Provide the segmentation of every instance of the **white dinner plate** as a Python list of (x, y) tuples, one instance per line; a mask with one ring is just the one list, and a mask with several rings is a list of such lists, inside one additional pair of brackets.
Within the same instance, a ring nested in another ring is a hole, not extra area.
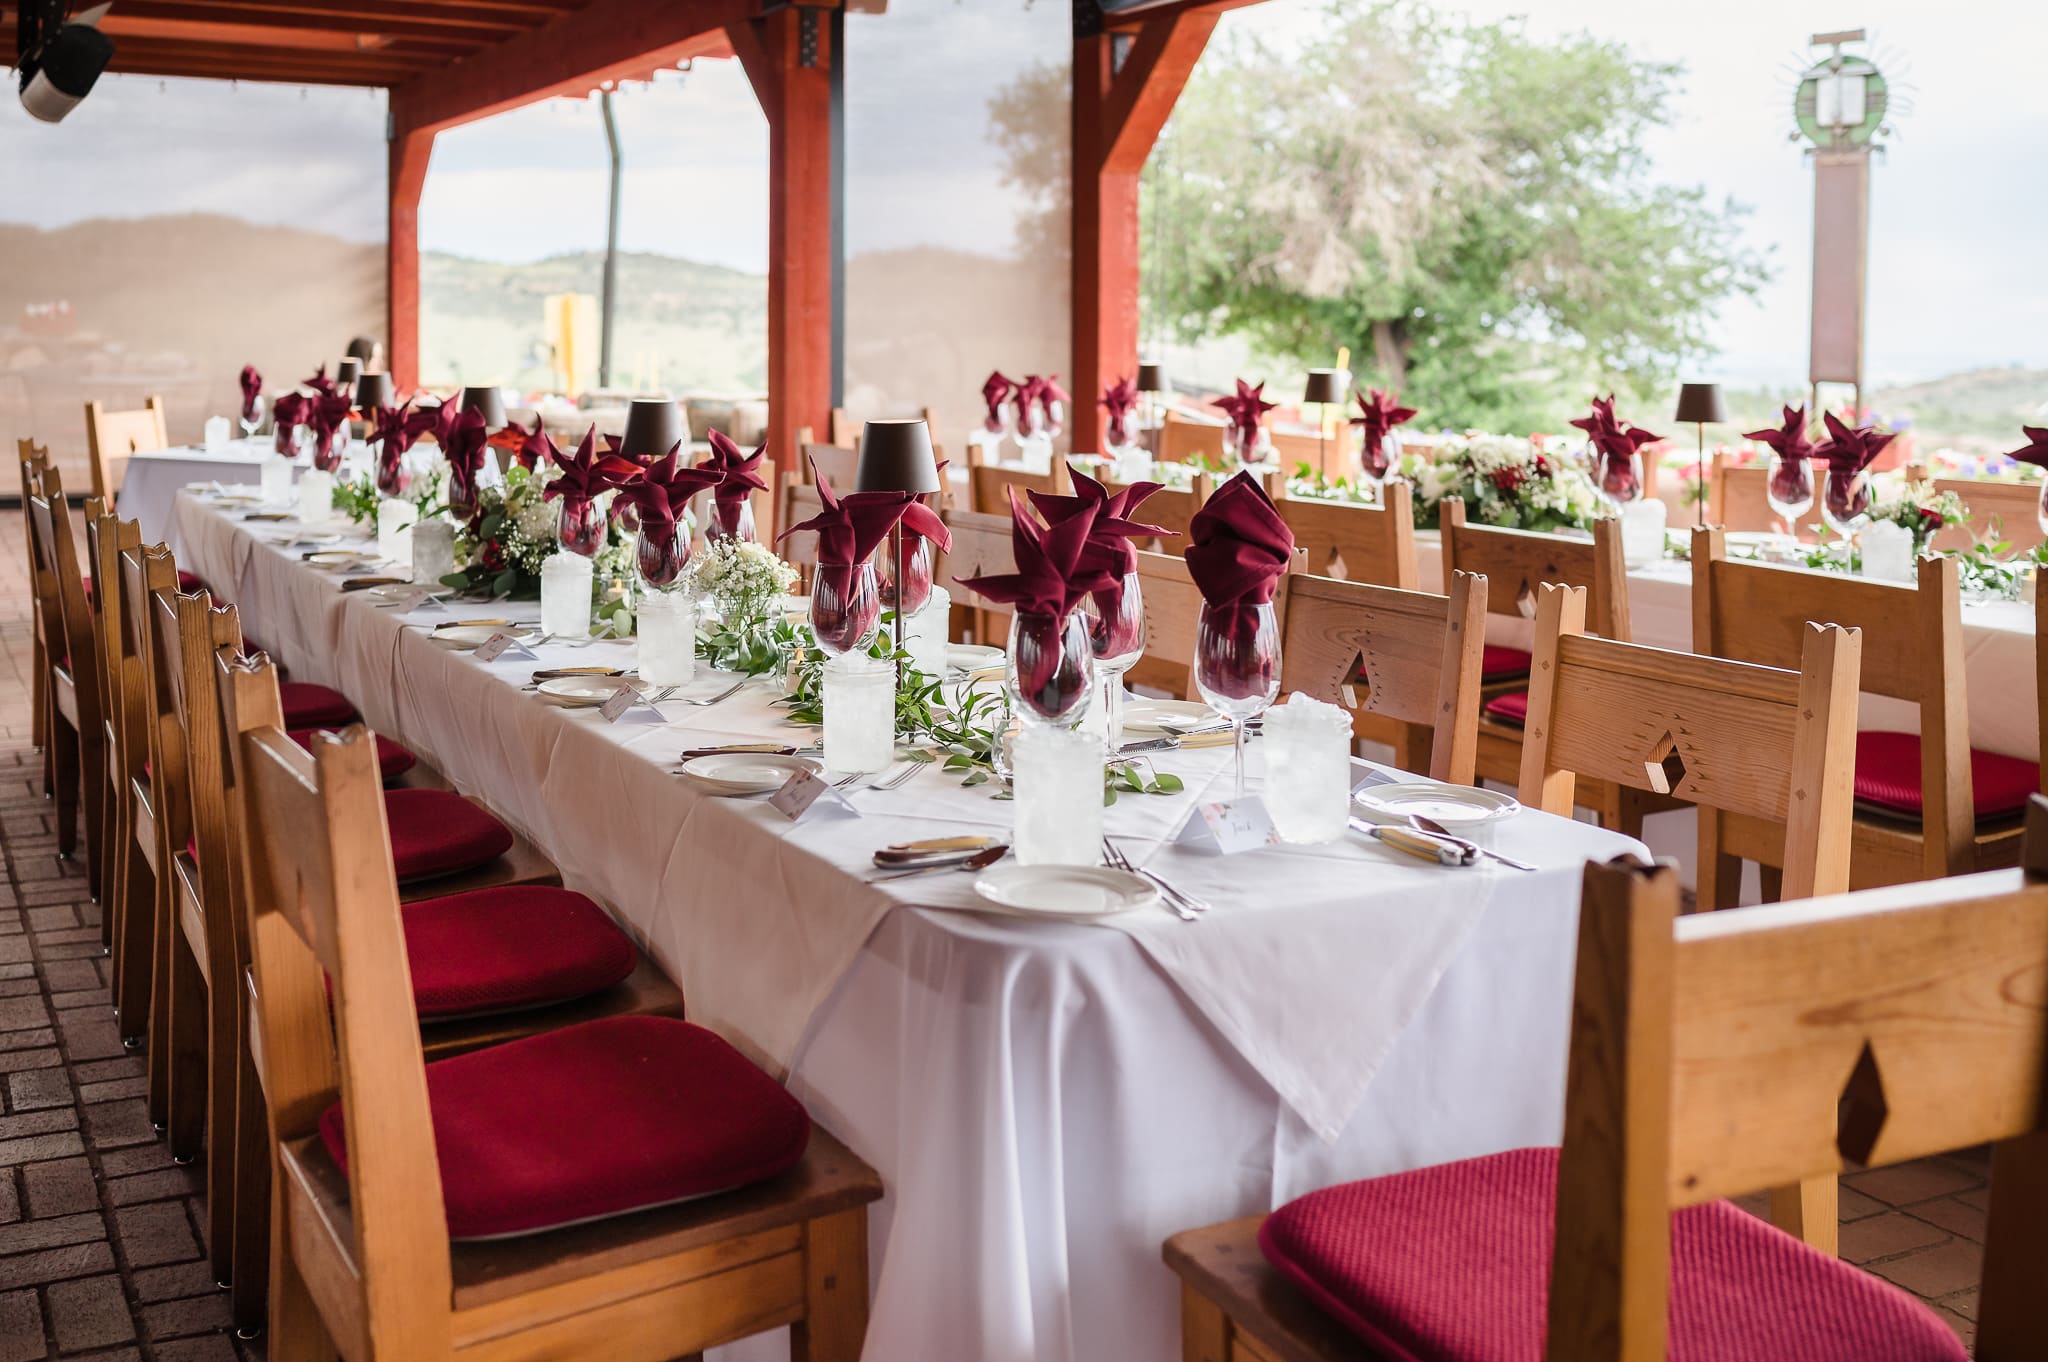
[(553, 678), (541, 683), (537, 688), (539, 693), (562, 704), (576, 707), (599, 706), (609, 700), (619, 689), (636, 687), (637, 683), (632, 678), (591, 675), (573, 675)]
[(1000, 668), (1006, 666), (1006, 655), (1003, 649), (990, 646), (969, 644), (948, 644), (945, 651), (945, 661), (948, 671), (969, 672), (992, 668)]
[(272, 543), (289, 548), (295, 547), (316, 548), (341, 543), (342, 535), (338, 532), (300, 532), (272, 539)]
[(973, 888), (982, 899), (1009, 914), (1072, 920), (1084, 920), (1116, 915), (1156, 905), (1159, 893), (1150, 882), (1130, 872), (1097, 866), (1022, 865), (1013, 861), (999, 864), (979, 874)]
[(1161, 734), (1167, 732), (1166, 724), (1171, 723), (1182, 728), (1203, 725), (1219, 719), (1208, 705), (1197, 702), (1133, 698), (1126, 701), (1123, 717), (1125, 731)]
[(1509, 817), (1521, 807), (1515, 798), (1492, 790), (1427, 781), (1413, 781), (1376, 785), (1354, 792), (1354, 801), (1373, 812), (1392, 819), (1404, 819), (1418, 814), (1451, 828), (1484, 824)]
[(517, 636), (525, 631), (519, 626), (452, 625), (435, 629), (429, 636), (437, 644), (457, 650), (471, 650), (480, 646), (497, 633), (508, 632)]
[(1724, 531), (1724, 542), (1728, 548), (1755, 551), (1797, 543), (1793, 536), (1777, 532), (1761, 531)]
[(374, 556), (351, 550), (323, 550), (307, 554), (304, 561), (310, 565), (333, 571), (340, 571), (378, 562)]
[(802, 757), (769, 753), (717, 753), (693, 758), (680, 767), (681, 774), (707, 793), (725, 796), (770, 793), (780, 788), (798, 771), (820, 772), (823, 768), (818, 761)]
[(435, 591), (444, 589), (423, 583), (406, 583), (401, 582), (381, 585), (366, 589), (361, 593), (370, 601), (380, 603), (391, 603), (405, 599), (418, 590)]

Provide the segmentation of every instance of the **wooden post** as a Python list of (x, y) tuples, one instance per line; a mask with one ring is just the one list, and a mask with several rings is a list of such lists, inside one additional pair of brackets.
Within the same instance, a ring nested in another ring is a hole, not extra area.
[(1218, 20), (1223, 4), (1211, 8), (1176, 10), (1146, 18), (1136, 30), (1104, 31), (1093, 7), (1077, 7), (1073, 84), (1072, 325), (1072, 387), (1071, 440), (1076, 451), (1101, 449), (1101, 418), (1096, 398), (1116, 378), (1135, 375), (1139, 342), (1139, 179), (1147, 157)]
[(435, 133), (401, 128), (394, 123), (388, 149), (387, 295), (387, 362), (396, 388), (402, 393), (418, 386), (420, 357), (418, 211)]
[(778, 476), (797, 471), (797, 430), (826, 428), (832, 411), (832, 291), (835, 265), (832, 240), (832, 67), (839, 57), (833, 46), (835, 27), (826, 8), (802, 4), (728, 25), (726, 32), (765, 114), (770, 132), (768, 351), (769, 450)]

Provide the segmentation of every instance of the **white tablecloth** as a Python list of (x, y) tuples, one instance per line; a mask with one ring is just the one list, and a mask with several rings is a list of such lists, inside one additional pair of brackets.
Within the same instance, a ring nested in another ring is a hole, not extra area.
[[(175, 511), (193, 569), (235, 594), (248, 624), (305, 679), (340, 685), (378, 728), (401, 738), (536, 839), (576, 884), (610, 907), (683, 985), (691, 1014), (783, 1073), (818, 1118), (879, 1169), (890, 1192), (873, 1217), (874, 1312), (867, 1355), (891, 1359), (1168, 1359), (1177, 1355), (1177, 1293), (1157, 1254), (1168, 1233), (1269, 1206), (1320, 1184), (1557, 1138), (1579, 865), (1634, 845), (1586, 826), (1528, 814), (1498, 830), (1501, 849), (1544, 864), (1541, 874), (1428, 868), (1366, 845), (1252, 852), (1228, 861), (1155, 845), (1142, 859), (1219, 902), (1209, 919), (1186, 925), (1162, 911), (1118, 920), (1114, 929), (1003, 921), (943, 909), (969, 900), (966, 875), (870, 886), (860, 872), (878, 844), (974, 826), (1005, 830), (1011, 808), (929, 770), (896, 792), (856, 791), (863, 819), (792, 828), (759, 802), (705, 799), (668, 771), (683, 746), (787, 734), (760, 688), (712, 708), (669, 707), (672, 726), (608, 726), (593, 712), (554, 708), (519, 690), (533, 661), (483, 663), (448, 650), (259, 537), (280, 527), (233, 521), (186, 494)], [(1163, 836), (1223, 771), (1227, 754), (1210, 749), (1164, 762), (1190, 781), (1183, 798), (1127, 796), (1107, 813), (1111, 834)], [(630, 645), (543, 646), (544, 663), (628, 661)], [(528, 618), (532, 605), (501, 603), (484, 613)], [(707, 675), (688, 694), (723, 687)]]
[[(1962, 607), (1964, 656), (1972, 746), (2035, 761), (2039, 750), (2038, 713), (2032, 698), (2035, 691), (2035, 635), (2033, 606), (2015, 601), (1965, 601)], [(1680, 651), (1692, 650), (1691, 573), (1688, 562), (1667, 560), (1628, 571), (1629, 615), (1633, 642)], [(1918, 732), (1920, 725), (1917, 705), (1866, 693), (1858, 706), (1860, 728)], [(1417, 535), (1422, 589), (1442, 590), (1441, 538), (1435, 531), (1422, 531)], [(1512, 617), (1492, 616), (1489, 621), (1489, 640), (1527, 647), (1533, 626)]]
[(189, 484), (255, 484), (261, 482), (261, 461), (273, 448), (269, 436), (256, 441), (235, 441), (217, 451), (190, 446), (136, 454), (129, 460), (117, 498), (119, 516), (139, 522), (143, 544), (166, 542), (183, 566), (187, 556), (174, 521), (173, 508), (178, 491)]

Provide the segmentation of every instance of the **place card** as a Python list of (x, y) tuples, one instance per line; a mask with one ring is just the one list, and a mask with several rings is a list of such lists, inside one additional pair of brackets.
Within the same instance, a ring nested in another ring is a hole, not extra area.
[(806, 769), (795, 772), (769, 799), (769, 804), (793, 822), (802, 823), (808, 815), (816, 822), (837, 818), (860, 817), (859, 812), (845, 796), (816, 772)]
[(1176, 840), (1182, 846), (1227, 855), (1277, 844), (1280, 837), (1260, 796), (1247, 795), (1237, 799), (1199, 804), (1184, 823)]
[(478, 661), (488, 664), (506, 656), (538, 660), (537, 654), (512, 633), (500, 631), (494, 633), (474, 650), (474, 656)]
[(622, 683), (599, 708), (599, 713), (609, 723), (629, 722), (661, 724), (667, 722), (656, 706), (647, 700), (635, 686)]

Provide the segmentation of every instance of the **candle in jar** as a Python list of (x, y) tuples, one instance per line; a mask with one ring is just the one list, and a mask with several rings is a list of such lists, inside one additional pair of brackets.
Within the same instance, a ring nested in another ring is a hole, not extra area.
[(641, 599), (637, 616), (638, 664), (641, 677), (649, 686), (685, 685), (692, 679), (696, 660), (696, 632), (697, 614), (694, 601), (682, 592), (648, 591)]
[(410, 532), (412, 563), (411, 580), (416, 583), (438, 586), (443, 578), (456, 572), (454, 549), (456, 526), (444, 519), (435, 517), (415, 523)]
[(829, 658), (824, 665), (822, 687), (823, 728), (822, 753), (826, 767), (839, 772), (881, 772), (894, 760), (895, 663), (856, 651)]
[(591, 559), (578, 554), (557, 551), (543, 561), (541, 575), (541, 626), (543, 633), (556, 638), (579, 639), (589, 636), (593, 583), (593, 565)]
[(410, 570), (412, 558), (410, 530), (418, 518), (417, 507), (411, 502), (398, 498), (387, 498), (379, 502), (377, 513), (377, 540), (379, 558), (403, 570)]

